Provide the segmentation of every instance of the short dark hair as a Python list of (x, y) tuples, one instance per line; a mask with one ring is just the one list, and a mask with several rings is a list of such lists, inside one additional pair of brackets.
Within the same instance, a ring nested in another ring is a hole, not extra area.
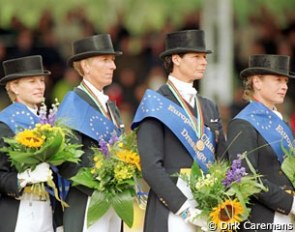
[(163, 58), (163, 65), (165, 70), (167, 74), (170, 74), (173, 70), (174, 65), (172, 59), (172, 55), (180, 55), (178, 56), (182, 57), (186, 54), (185, 53), (181, 53), (179, 54), (175, 54), (169, 55)]

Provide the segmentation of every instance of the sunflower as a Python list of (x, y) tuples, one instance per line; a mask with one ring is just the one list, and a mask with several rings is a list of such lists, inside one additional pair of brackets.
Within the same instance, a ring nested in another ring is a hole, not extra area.
[(219, 229), (225, 223), (229, 225), (232, 225), (243, 220), (242, 219), (241, 217), (244, 212), (244, 208), (242, 204), (236, 199), (233, 200), (229, 199), (220, 204), (211, 211), (210, 216), (212, 220), (218, 227)]
[(135, 165), (138, 170), (141, 171), (140, 160), (140, 158), (138, 154), (129, 150), (125, 150), (125, 149), (120, 151), (116, 154), (123, 162), (133, 165)]
[(16, 135), (16, 141), (22, 145), (26, 147), (33, 148), (39, 148), (43, 145), (44, 141), (44, 137), (42, 135), (41, 137), (39, 136), (31, 130), (24, 130)]

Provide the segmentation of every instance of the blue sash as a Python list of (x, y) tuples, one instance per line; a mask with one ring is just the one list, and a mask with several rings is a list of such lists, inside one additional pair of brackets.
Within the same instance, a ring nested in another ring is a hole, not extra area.
[(147, 90), (144, 95), (135, 115), (134, 119), (130, 128), (134, 129), (139, 126), (143, 119), (150, 117), (155, 118), (159, 120), (169, 128), (184, 146), (187, 150), (192, 158), (196, 161), (201, 169), (206, 173), (209, 167), (214, 161), (215, 146), (215, 142), (213, 134), (207, 127), (204, 127), (204, 133), (200, 138), (205, 144), (204, 150), (200, 151), (196, 148), (196, 143), (199, 139), (196, 134), (195, 130), (189, 118), (186, 114), (183, 108), (154, 91), (150, 90)]
[(34, 128), (36, 124), (40, 122), (39, 117), (37, 116), (27, 108), (24, 104), (18, 103), (14, 103), (3, 109), (0, 113), (0, 121), (4, 123), (16, 134), (24, 129), (32, 129)]
[[(13, 103), (0, 112), (0, 121), (4, 123), (16, 134), (21, 131), (25, 129), (33, 129), (35, 126), (35, 124), (40, 123), (40, 120), (38, 116), (37, 116), (33, 113), (24, 105), (20, 103)], [(70, 185), (58, 174), (57, 168), (51, 165), (52, 170), (57, 174), (58, 180), (58, 187), (60, 195), (60, 196), (64, 201), (65, 197), (66, 191), (60, 191)], [(52, 190), (48, 188), (47, 187), (47, 191), (53, 196), (54, 196), (54, 194)]]
[(118, 128), (114, 125), (112, 121), (109, 120), (98, 111), (91, 106), (83, 99), (73, 91), (70, 91), (64, 98), (64, 99), (58, 108), (57, 119), (62, 119), (63, 123), (72, 129), (80, 132), (88, 136), (97, 141), (101, 139), (108, 141), (110, 138), (112, 133), (115, 131), (118, 137), (121, 134)]
[(245, 120), (251, 124), (270, 145), (274, 151), (279, 161), (282, 162), (284, 158), (284, 151), (282, 150), (282, 146), (288, 149), (292, 148), (295, 144), (294, 137), (291, 130), (286, 123), (277, 116), (277, 115), (262, 104), (258, 102), (252, 102), (246, 106), (235, 118), (241, 119)]

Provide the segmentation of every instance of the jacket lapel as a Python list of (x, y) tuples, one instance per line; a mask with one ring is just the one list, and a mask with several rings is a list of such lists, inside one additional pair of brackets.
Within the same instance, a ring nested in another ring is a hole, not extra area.
[(118, 125), (120, 130), (123, 132), (124, 132), (124, 124), (120, 116), (120, 114), (119, 110), (116, 105), (115, 102), (113, 102), (109, 100), (107, 103), (107, 107), (109, 112), (110, 110), (109, 114), (112, 114), (114, 117), (114, 119)]
[(84, 100), (90, 105), (98, 111), (102, 113), (96, 103), (92, 100), (88, 94), (79, 88), (75, 88), (74, 91), (76, 93)]

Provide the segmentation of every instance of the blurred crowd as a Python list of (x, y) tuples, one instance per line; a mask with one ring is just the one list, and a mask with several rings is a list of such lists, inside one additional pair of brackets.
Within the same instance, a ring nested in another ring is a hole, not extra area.
[[(116, 101), (122, 113), (123, 119), (128, 127), (139, 102), (146, 88), (156, 89), (167, 80), (161, 61), (158, 56), (164, 49), (164, 35), (168, 32), (185, 29), (200, 28), (200, 11), (194, 11), (184, 16), (181, 24), (175, 25), (168, 18), (165, 26), (158, 31), (147, 29), (143, 35), (133, 35), (123, 23), (124, 20), (118, 20), (117, 24), (111, 25), (104, 31), (100, 31), (96, 26), (87, 16), (86, 12), (80, 8), (69, 10), (65, 15), (63, 20), (57, 22), (49, 10), (45, 10), (40, 17), (38, 25), (34, 28), (29, 28), (16, 16), (12, 17), (9, 28), (0, 28), (0, 62), (12, 58), (38, 54), (42, 55), (45, 67), (53, 73), (47, 80), (46, 103), (50, 104), (56, 98), (61, 101), (66, 92), (74, 87), (80, 82), (81, 78), (75, 71), (67, 66), (67, 59), (72, 53), (72, 41), (98, 33), (109, 33), (115, 46), (115, 50), (123, 51), (123, 55), (117, 58), (116, 62), (117, 68), (115, 72), (114, 81), (106, 90), (111, 99)], [(233, 101), (231, 105), (221, 107), (223, 119), (225, 123), (238, 112), (245, 104), (242, 98), (241, 84), (238, 77), (241, 70), (246, 67), (249, 54), (263, 53), (288, 55), (292, 57), (292, 63), (291, 70), (295, 71), (295, 17), (286, 16), (287, 23), (283, 27), (279, 22), (266, 8), (261, 8), (261, 14), (249, 15), (248, 21), (244, 26), (234, 22), (234, 72), (233, 76), (235, 85), (233, 96)], [(287, 106), (284, 110), (295, 127), (295, 83), (290, 82)], [(2, 85), (0, 91), (0, 110), (10, 102)], [(1, 65), (0, 70), (0, 77), (4, 76)]]

